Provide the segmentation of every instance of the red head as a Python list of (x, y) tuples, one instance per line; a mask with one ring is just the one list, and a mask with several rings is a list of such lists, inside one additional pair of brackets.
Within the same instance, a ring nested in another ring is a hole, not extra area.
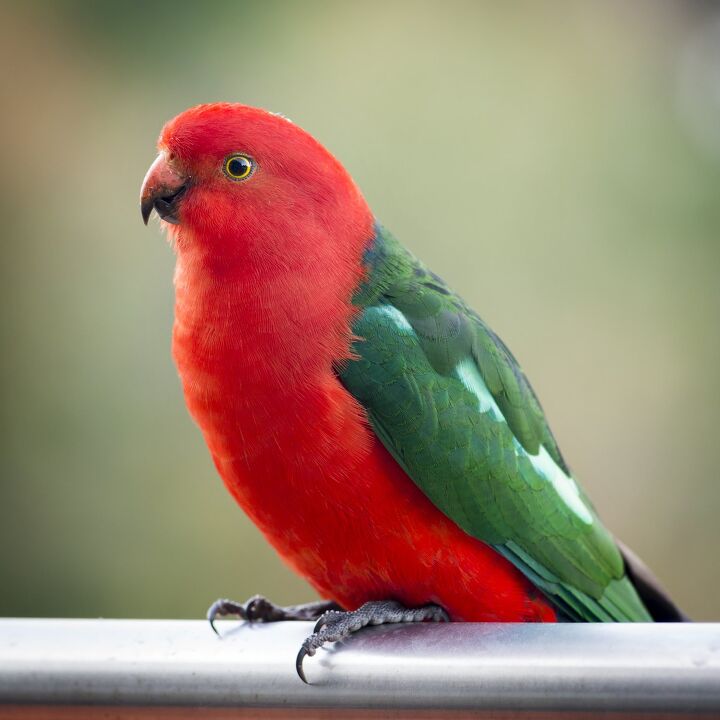
[(337, 160), (308, 134), (281, 116), (242, 105), (221, 103), (193, 107), (170, 121), (162, 131), (158, 145), (160, 154), (146, 176), (141, 193), (141, 208), (145, 222), (154, 208), (165, 222), (177, 249), (174, 355), (180, 371), (191, 411), (198, 418), (223, 379), (220, 405), (241, 396), (226, 384), (253, 381), (259, 388), (272, 377), (286, 385), (294, 375), (303, 383), (317, 371), (329, 373), (332, 361), (349, 356), (353, 312), (352, 295), (364, 276), (363, 254), (373, 235), (374, 217), (351, 178)]
[(319, 262), (348, 259), (348, 251), (356, 263), (372, 232), (372, 216), (357, 187), (340, 163), (305, 131), (279, 115), (239, 104), (218, 103), (192, 107), (166, 124), (157, 143), (160, 154), (144, 180), (140, 204), (145, 222), (154, 208), (163, 219), (176, 227), (171, 230), (181, 256), (184, 251), (207, 258), (217, 269), (235, 266), (254, 267), (268, 262), (288, 267), (306, 266), (310, 256)]

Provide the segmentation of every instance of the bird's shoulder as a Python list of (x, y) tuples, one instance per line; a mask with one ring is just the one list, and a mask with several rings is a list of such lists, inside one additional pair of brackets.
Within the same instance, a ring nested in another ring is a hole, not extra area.
[[(433, 373), (441, 377), (457, 376), (458, 371), (468, 384), (478, 375), (515, 436), (528, 453), (536, 454), (543, 447), (564, 472), (569, 471), (550, 429), (539, 401), (517, 360), (502, 340), (461, 297), (411, 253), (387, 230), (387, 229), (377, 224), (374, 240), (366, 252), (367, 276), (354, 300), (361, 310), (353, 331), (360, 339), (357, 345), (361, 353), (389, 351), (396, 343), (405, 344), (405, 353), (396, 360), (407, 364), (406, 372), (423, 373), (423, 366), (411, 360), (423, 359), (429, 363), (426, 380), (431, 380)], [(387, 332), (396, 334), (395, 343), (387, 344)]]

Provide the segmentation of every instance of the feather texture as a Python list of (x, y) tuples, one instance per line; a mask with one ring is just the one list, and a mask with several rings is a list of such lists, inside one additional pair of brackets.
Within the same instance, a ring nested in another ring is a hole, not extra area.
[(490, 545), (512, 562), (571, 619), (594, 621), (636, 621), (652, 619), (625, 574), (622, 555), (563, 460), (536, 397), (513, 355), (472, 310), (396, 241), (389, 232), (378, 225), (374, 247), (368, 255), (370, 272), (355, 301), (364, 309), (354, 324), (356, 360), (343, 367), (341, 381), (366, 409), (373, 427), (393, 456), (433, 503), (470, 535)]
[[(626, 574), (622, 556), (563, 459), (531, 387), (509, 350), (466, 304), (380, 227), (347, 171), (324, 147), (292, 122), (257, 108), (223, 103), (194, 107), (167, 123), (158, 142), (162, 156), (143, 188), (145, 208), (161, 190), (161, 176), (184, 184), (170, 231), (177, 254), (173, 348), (188, 408), (201, 429), (218, 470), (230, 492), (288, 564), (324, 595), (351, 609), (369, 600), (393, 599), (412, 607), (439, 603), (455, 621), (554, 621), (559, 616), (582, 621), (647, 620), (648, 614)], [(232, 182), (222, 170), (226, 158), (237, 152), (251, 158), (255, 169), (245, 182)], [(640, 585), (654, 607), (671, 608), (655, 584), (639, 571)]]

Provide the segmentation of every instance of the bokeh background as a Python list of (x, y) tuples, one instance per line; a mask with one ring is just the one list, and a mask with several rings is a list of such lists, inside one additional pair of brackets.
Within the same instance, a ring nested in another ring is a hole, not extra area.
[(320, 138), (349, 168), (383, 222), (465, 296), (514, 349), (541, 398), (564, 453), (611, 528), (649, 562), (685, 609), (698, 619), (720, 619), (720, 466), (717, 417), (720, 389), (720, 8), (717, 3), (683, 1), (409, 2), (26, 2), (0, 3), (1, 151), (0, 374), (0, 615), (199, 617), (213, 598), (264, 593), (281, 602), (310, 600), (313, 591), (288, 571), (225, 492), (185, 408), (170, 355), (173, 255), (155, 225), (142, 227), (137, 194), (163, 122), (192, 104), (220, 99), (241, 101), (282, 112)]

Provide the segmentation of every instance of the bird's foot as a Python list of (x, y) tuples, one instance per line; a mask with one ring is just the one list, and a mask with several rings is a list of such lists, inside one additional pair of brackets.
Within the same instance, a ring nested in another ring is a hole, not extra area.
[(236, 617), (249, 622), (269, 622), (295, 620), (305, 621), (319, 619), (323, 613), (340, 611), (341, 607), (335, 602), (326, 600), (303, 604), (284, 607), (277, 605), (261, 595), (256, 595), (243, 603), (227, 599), (219, 599), (210, 606), (207, 612), (207, 618), (213, 631), (219, 634), (215, 626), (215, 620), (224, 617)]
[(395, 601), (372, 601), (366, 603), (356, 610), (348, 612), (329, 610), (320, 617), (315, 626), (313, 634), (304, 641), (296, 659), (296, 669), (299, 676), (304, 682), (308, 683), (303, 670), (303, 661), (306, 656), (313, 656), (320, 647), (329, 642), (337, 642), (368, 625), (378, 625), (392, 623), (433, 621), (434, 622), (449, 622), (449, 617), (445, 610), (436, 605), (429, 605), (415, 609), (409, 609)]

